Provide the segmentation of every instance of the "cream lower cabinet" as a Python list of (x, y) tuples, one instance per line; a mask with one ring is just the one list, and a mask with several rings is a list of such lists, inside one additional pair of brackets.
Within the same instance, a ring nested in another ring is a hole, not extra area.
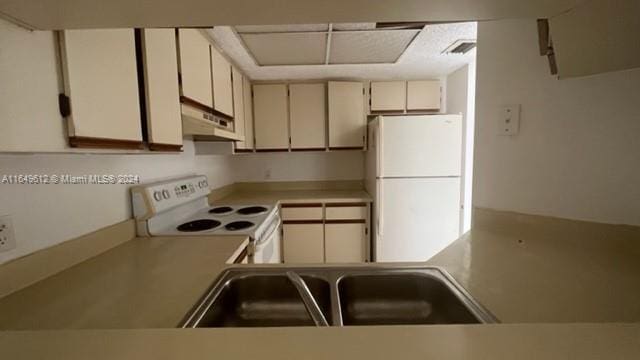
[(366, 225), (364, 220), (360, 221), (343, 221), (337, 220), (333, 222), (329, 219), (325, 224), (325, 261), (328, 263), (358, 263), (366, 261)]
[(283, 248), (284, 262), (297, 264), (316, 263), (324, 263), (324, 226), (321, 219), (319, 223), (288, 223), (285, 221), (283, 225)]
[(283, 221), (283, 250), (285, 263), (359, 263), (368, 261), (369, 243), (368, 239), (369, 213), (370, 206), (366, 203), (332, 203), (320, 204), (304, 203), (300, 204), (282, 204), (281, 213)]
[(78, 147), (134, 148), (142, 148), (142, 129), (139, 97), (135, 39), (134, 29), (111, 29), (109, 30), (66, 30), (61, 33), (61, 52), (65, 94), (69, 99), (68, 112), (70, 145)]

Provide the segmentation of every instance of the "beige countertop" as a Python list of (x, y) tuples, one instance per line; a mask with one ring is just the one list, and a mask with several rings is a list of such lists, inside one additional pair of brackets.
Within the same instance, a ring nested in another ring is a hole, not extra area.
[(600, 359), (635, 360), (640, 357), (640, 324), (501, 324), (503, 325), (447, 326), (393, 326), (329, 328), (213, 329), (107, 330), (15, 332), (0, 332), (0, 358), (16, 360), (25, 359), (96, 360), (128, 359), (143, 360), (174, 359), (265, 359), (347, 359), (386, 360), (391, 359), (490, 360), (565, 360), (569, 359), (592, 360)]
[(372, 202), (371, 196), (363, 190), (270, 190), (248, 191), (244, 191), (236, 191), (214, 202), (222, 204), (226, 203), (230, 204), (239, 203), (289, 203), (312, 202)]
[(0, 328), (7, 329), (149, 328), (175, 327), (196, 303), (216, 278), (222, 269), (228, 266), (226, 262), (248, 239), (244, 236), (205, 236), (199, 237), (174, 237), (136, 238), (24, 289), (0, 299)]
[[(243, 236), (211, 236), (207, 237), (170, 237), (138, 238), (127, 242), (48, 278), (0, 299), (0, 329), (18, 330), (23, 329), (154, 328), (174, 328), (198, 301), (223, 268), (229, 265), (225, 263), (248, 239)], [(370, 202), (370, 196), (362, 190), (284, 190), (236, 191), (217, 202), (224, 203), (267, 203), (320, 201), (325, 202)]]
[(582, 237), (544, 236), (527, 232), (525, 228), (521, 228), (516, 235), (503, 234), (475, 228), (426, 263), (445, 268), (473, 297), (487, 308), (504, 323), (636, 322), (640, 322), (640, 266), (639, 255), (640, 239), (606, 238), (591, 242), (587, 236)]
[[(225, 262), (246, 239), (242, 237), (212, 237), (140, 238), (130, 241), (85, 262), (0, 300), (0, 328), (9, 329), (130, 328), (159, 328), (174, 327), (197, 301), (223, 268), (228, 266)], [(594, 251), (592, 247), (575, 248), (558, 241), (543, 239), (534, 241), (483, 230), (473, 230), (425, 264), (444, 268), (481, 303), (504, 323), (615, 322), (640, 322), (640, 289), (637, 285), (640, 277), (640, 263), (635, 252), (605, 251)]]
[[(386, 359), (399, 356), (405, 359), (565, 359), (640, 358), (640, 265), (635, 232), (621, 240), (596, 241), (542, 234), (517, 227), (501, 233), (478, 226), (425, 264), (444, 268), (481, 303), (497, 316), (504, 324), (486, 325), (337, 327), (327, 328), (213, 329), (156, 329), (175, 327), (226, 265), (226, 261), (247, 239), (242, 237), (187, 237), (135, 239), (0, 300), (0, 327), (7, 329), (44, 329), (39, 331), (0, 331), (0, 357), (13, 359), (58, 358), (67, 360), (127, 358), (144, 359), (181, 358), (185, 359), (232, 358)], [(303, 191), (235, 192), (219, 202), (348, 201), (368, 201), (368, 193), (354, 191)], [(102, 330), (72, 330), (95, 328)], [(54, 331), (45, 329), (70, 329)]]

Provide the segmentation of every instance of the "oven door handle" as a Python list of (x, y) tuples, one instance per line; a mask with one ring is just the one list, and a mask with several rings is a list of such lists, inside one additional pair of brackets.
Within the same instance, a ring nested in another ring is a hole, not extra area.
[(261, 240), (256, 242), (255, 246), (261, 245), (269, 240), (273, 235), (279, 229), (280, 225), (281, 222), (279, 216), (276, 221), (271, 222), (274, 224), (268, 234), (268, 235), (262, 237)]

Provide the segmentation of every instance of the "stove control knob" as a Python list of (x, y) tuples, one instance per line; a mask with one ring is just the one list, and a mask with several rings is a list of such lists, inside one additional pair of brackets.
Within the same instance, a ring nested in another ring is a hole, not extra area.
[(162, 196), (164, 199), (168, 199), (170, 198), (170, 194), (168, 190), (166, 190), (166, 189), (162, 191)]
[(162, 200), (162, 193), (159, 191), (155, 191), (153, 194), (153, 198), (157, 201), (158, 201), (158, 202)]

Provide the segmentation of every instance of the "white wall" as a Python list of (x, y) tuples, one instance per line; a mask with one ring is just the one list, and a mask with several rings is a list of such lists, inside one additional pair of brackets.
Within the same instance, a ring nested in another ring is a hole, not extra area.
[(463, 118), (463, 148), (462, 162), (461, 203), (462, 207), (461, 216), (461, 233), (465, 233), (470, 229), (471, 223), (472, 197), (473, 164), (474, 128), (475, 83), (475, 63), (464, 66), (448, 75), (446, 79), (446, 105), (447, 113), (454, 114), (462, 114)]
[[(550, 75), (546, 57), (539, 57), (536, 20), (479, 22), (478, 32), (476, 137), (474, 177), (474, 206), (597, 222), (640, 225), (640, 81), (640, 70), (612, 73), (582, 78), (559, 80)], [(520, 134), (513, 137), (497, 136), (497, 119), (501, 105), (522, 104)]]
[[(0, 254), (0, 263), (131, 218), (131, 207), (129, 197), (129, 185), (38, 185), (0, 184), (0, 215), (11, 215), (17, 241), (17, 249)], [(139, 175), (142, 182), (146, 182), (191, 173), (202, 173), (208, 176), (212, 187), (223, 186), (233, 182), (230, 156), (195, 156), (192, 141), (185, 141), (185, 153), (173, 155), (103, 155), (62, 154), (8, 155), (0, 155), (0, 176), (11, 174), (68, 174), (72, 175), (107, 174), (130, 174)]]
[(364, 153), (360, 151), (339, 151), (335, 152), (314, 152), (292, 153), (263, 153), (236, 155), (233, 159), (233, 171), (235, 175), (235, 180), (239, 182), (280, 181), (338, 180), (358, 180), (364, 178)]
[[(116, 155), (100, 154), (0, 154), (0, 179), (4, 175), (33, 174), (53, 175), (128, 174), (139, 175), (142, 183), (192, 173), (207, 175), (212, 189), (238, 181), (297, 181), (320, 180), (354, 180), (363, 178), (363, 153), (355, 151), (328, 153), (311, 153), (239, 155), (233, 156), (195, 155), (193, 142), (185, 140), (184, 152), (180, 154), (120, 154)], [(0, 263), (131, 218), (131, 208), (129, 194), (130, 185), (34, 185), (0, 184), (0, 215), (11, 215), (17, 241), (17, 248), (8, 252), (0, 253)]]

